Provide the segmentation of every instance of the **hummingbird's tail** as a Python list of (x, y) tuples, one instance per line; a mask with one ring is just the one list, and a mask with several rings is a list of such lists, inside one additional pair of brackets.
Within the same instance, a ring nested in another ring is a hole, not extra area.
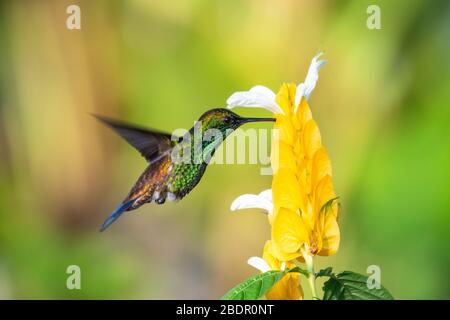
[(132, 204), (133, 204), (135, 200), (134, 199), (123, 203), (118, 207), (117, 207), (111, 215), (107, 218), (103, 224), (100, 229), (100, 232), (102, 232), (107, 228), (116, 220), (121, 216), (123, 212), (130, 208)]

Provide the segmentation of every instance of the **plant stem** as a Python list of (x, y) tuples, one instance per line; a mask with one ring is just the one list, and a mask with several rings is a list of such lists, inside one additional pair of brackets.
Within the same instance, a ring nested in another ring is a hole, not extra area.
[(317, 296), (315, 284), (315, 277), (313, 273), (308, 277), (308, 281), (311, 289), (312, 295), (314, 300), (318, 300), (319, 298)]
[(313, 257), (306, 252), (303, 252), (303, 257), (304, 257), (307, 268), (308, 273), (309, 273), (308, 277), (308, 281), (312, 294), (314, 300), (318, 300), (319, 299), (317, 295), (315, 281), (315, 275), (314, 268)]

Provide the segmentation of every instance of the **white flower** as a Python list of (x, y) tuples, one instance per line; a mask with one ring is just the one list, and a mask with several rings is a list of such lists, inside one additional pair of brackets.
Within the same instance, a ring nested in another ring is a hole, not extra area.
[(318, 75), (320, 68), (327, 62), (324, 60), (319, 60), (319, 58), (323, 53), (321, 52), (315, 56), (312, 60), (306, 77), (304, 82), (299, 84), (297, 87), (295, 101), (295, 107), (296, 105), (295, 112), (296, 112), (299, 105), (301, 101), (302, 97), (304, 97), (308, 100), (317, 83), (319, 75)]
[(264, 86), (258, 85), (253, 87), (248, 91), (236, 92), (231, 95), (227, 100), (228, 108), (230, 109), (234, 107), (261, 107), (266, 109), (270, 111), (275, 114), (283, 113), (283, 112), (279, 105), (275, 102), (276, 95), (273, 91)]
[[(272, 270), (268, 263), (263, 259), (259, 257), (253, 256), (255, 257), (250, 257), (247, 262), (249, 265), (255, 268), (263, 273), (267, 272), (271, 270)], [(283, 271), (284, 271), (286, 267), (286, 263), (284, 262), (282, 262), (280, 270)]]
[(235, 199), (231, 205), (231, 211), (242, 209), (257, 208), (266, 210), (270, 216), (273, 211), (272, 192), (271, 188), (263, 191), (257, 195), (251, 194), (246, 194), (242, 195)]
[(259, 257), (252, 257), (248, 259), (247, 263), (250, 265), (263, 273), (264, 273), (271, 270), (271, 269), (267, 262), (263, 259)]
[[(227, 100), (227, 104), (229, 109), (236, 107), (257, 107), (266, 109), (275, 114), (285, 114), (276, 101), (276, 94), (268, 88), (264, 86), (259, 85), (252, 88), (248, 91), (234, 92)], [(302, 97), (304, 97), (308, 100), (318, 81), (318, 73), (322, 65), (327, 62), (324, 60), (318, 60), (322, 53), (318, 53), (312, 60), (306, 77), (304, 82), (299, 84), (297, 87), (295, 99), (295, 113), (301, 101)]]

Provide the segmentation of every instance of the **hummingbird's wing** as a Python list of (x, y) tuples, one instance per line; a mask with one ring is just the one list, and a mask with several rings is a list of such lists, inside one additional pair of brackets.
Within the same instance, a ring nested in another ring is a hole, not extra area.
[(151, 162), (172, 148), (179, 139), (178, 137), (172, 137), (170, 134), (142, 128), (100, 116), (93, 115), (99, 120), (111, 128), (141, 153), (142, 156), (149, 162)]

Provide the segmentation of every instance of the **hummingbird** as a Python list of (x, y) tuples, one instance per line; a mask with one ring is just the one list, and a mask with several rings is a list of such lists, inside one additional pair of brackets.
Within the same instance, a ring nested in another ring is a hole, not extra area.
[[(175, 201), (182, 199), (197, 186), (203, 175), (210, 159), (216, 150), (228, 135), (245, 123), (269, 121), (275, 121), (275, 118), (245, 118), (225, 108), (218, 108), (206, 111), (189, 131), (181, 137), (158, 131), (139, 127), (101, 116), (95, 115), (96, 118), (112, 129), (138, 151), (148, 161), (148, 166), (140, 176), (128, 194), (118, 207), (113, 211), (100, 228), (101, 233), (107, 228), (125, 212), (134, 210), (146, 203), (154, 202), (162, 205), (166, 200)], [(206, 134), (195, 134), (199, 131)], [(205, 137), (209, 131), (213, 133)]]

